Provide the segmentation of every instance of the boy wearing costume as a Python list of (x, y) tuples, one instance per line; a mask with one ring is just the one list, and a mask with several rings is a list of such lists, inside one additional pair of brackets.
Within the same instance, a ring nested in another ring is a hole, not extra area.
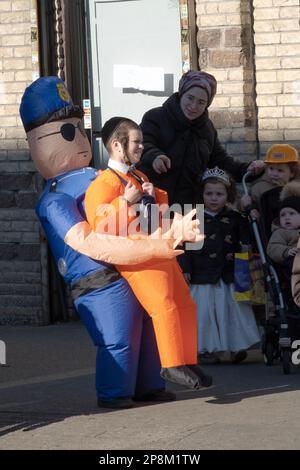
[[(137, 298), (152, 318), (162, 366), (161, 376), (167, 380), (193, 388), (198, 388), (211, 385), (211, 378), (205, 375), (197, 365), (197, 331), (196, 306), (190, 295), (188, 287), (176, 260), (152, 260), (134, 266), (116, 265), (117, 269), (128, 282)], [(148, 204), (167, 204), (167, 194), (163, 191), (153, 187), (144, 174), (133, 167), (139, 161), (143, 148), (141, 130), (135, 122), (123, 117), (114, 117), (106, 122), (102, 130), (102, 140), (109, 153), (108, 169), (102, 172), (91, 184), (86, 192), (85, 205), (88, 221), (95, 231), (101, 230), (108, 225), (108, 233), (119, 234), (124, 228), (129, 230), (134, 221), (141, 223), (141, 217), (137, 218), (135, 213), (131, 214), (134, 201), (141, 203), (146, 197)], [(113, 218), (116, 223), (111, 224)]]
[(70, 284), (75, 307), (87, 329), (97, 348), (96, 369), (96, 388), (99, 406), (111, 408), (127, 408), (133, 406), (132, 398), (151, 400), (174, 400), (174, 395), (164, 391), (164, 383), (160, 376), (160, 364), (151, 320), (137, 301), (127, 283), (111, 265), (115, 263), (132, 264), (143, 262), (153, 258), (173, 258), (180, 252), (173, 249), (173, 239), (136, 240), (133, 247), (132, 241), (121, 237), (107, 237), (94, 233), (86, 221), (83, 202), (86, 189), (97, 175), (97, 170), (88, 167), (91, 160), (91, 148), (81, 122), (83, 114), (81, 109), (73, 104), (63, 81), (57, 77), (41, 77), (25, 89), (20, 108), (20, 114), (27, 136), (32, 158), (38, 170), (47, 181), (36, 208), (36, 212), (44, 230), (59, 271), (66, 282)]

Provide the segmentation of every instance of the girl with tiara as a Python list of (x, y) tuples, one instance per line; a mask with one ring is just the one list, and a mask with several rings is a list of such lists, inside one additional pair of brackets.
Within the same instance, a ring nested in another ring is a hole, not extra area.
[(248, 223), (247, 219), (229, 206), (235, 200), (235, 188), (233, 182), (225, 171), (216, 167), (206, 170), (202, 179), (201, 190), (204, 206), (204, 227), (205, 239), (202, 249), (190, 252), (190, 287), (191, 293), (197, 305), (198, 327), (198, 354), (199, 362), (214, 363), (220, 362), (220, 354), (228, 350), (231, 354), (232, 363), (239, 363), (247, 357), (246, 349), (252, 345), (259, 342), (260, 338), (254, 315), (250, 304), (237, 302), (234, 297), (234, 253), (247, 250), (250, 236)]

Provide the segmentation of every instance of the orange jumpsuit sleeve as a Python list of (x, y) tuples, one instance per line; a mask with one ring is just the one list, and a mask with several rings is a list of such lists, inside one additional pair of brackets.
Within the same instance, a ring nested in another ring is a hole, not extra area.
[(117, 177), (110, 172), (104, 171), (91, 183), (85, 194), (85, 209), (88, 222), (96, 232), (98, 226), (98, 231), (114, 235), (122, 234), (126, 235), (128, 224), (135, 218), (128, 213), (128, 206), (126, 202), (122, 197), (124, 193), (124, 187)]
[(159, 188), (155, 187), (155, 195), (156, 203), (160, 205), (163, 204), (168, 204), (168, 196), (167, 192)]

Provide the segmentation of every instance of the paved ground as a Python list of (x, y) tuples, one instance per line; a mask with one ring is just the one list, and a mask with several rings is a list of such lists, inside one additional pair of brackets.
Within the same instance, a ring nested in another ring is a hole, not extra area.
[(236, 367), (228, 362), (221, 365), (210, 366), (206, 368), (214, 377), (214, 386), (204, 391), (192, 392), (170, 385), (170, 389), (177, 392), (177, 402), (150, 405), (140, 404), (132, 410), (112, 411), (97, 408), (94, 387), (94, 364), (95, 350), (85, 330), (79, 322), (45, 327), (0, 327), (0, 339), (6, 342), (8, 367), (0, 367), (0, 449), (128, 449), (170, 449), (174, 450), (203, 449), (300, 449), (299, 427), (300, 419), (300, 367), (289, 376), (283, 376), (280, 365), (266, 367), (259, 351), (250, 351), (248, 361)]

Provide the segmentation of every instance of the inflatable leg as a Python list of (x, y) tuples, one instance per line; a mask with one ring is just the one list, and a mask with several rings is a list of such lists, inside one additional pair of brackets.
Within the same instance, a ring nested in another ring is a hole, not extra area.
[(176, 261), (172, 262), (173, 272), (173, 277), (175, 286), (174, 293), (174, 300), (178, 308), (181, 325), (183, 346), (185, 360), (185, 364), (197, 364), (197, 308), (195, 303), (190, 294), (189, 288), (187, 284), (183, 279), (182, 273), (178, 264)]
[[(121, 279), (104, 288), (95, 290), (88, 294), (76, 299), (75, 306), (80, 316), (95, 344), (98, 348), (96, 364), (96, 386), (98, 398), (111, 398), (127, 396), (134, 396), (140, 352), (143, 323), (145, 313), (124, 279)], [(147, 374), (151, 373), (148, 368)]]
[(163, 368), (175, 367), (188, 364), (196, 364), (197, 360), (197, 327), (196, 306), (190, 295), (188, 287), (180, 270), (175, 260), (166, 262), (162, 260), (155, 262), (153, 261), (140, 265), (138, 270), (131, 267), (126, 268), (122, 266), (121, 274), (127, 279), (133, 291), (145, 309), (152, 318), (161, 362)]

